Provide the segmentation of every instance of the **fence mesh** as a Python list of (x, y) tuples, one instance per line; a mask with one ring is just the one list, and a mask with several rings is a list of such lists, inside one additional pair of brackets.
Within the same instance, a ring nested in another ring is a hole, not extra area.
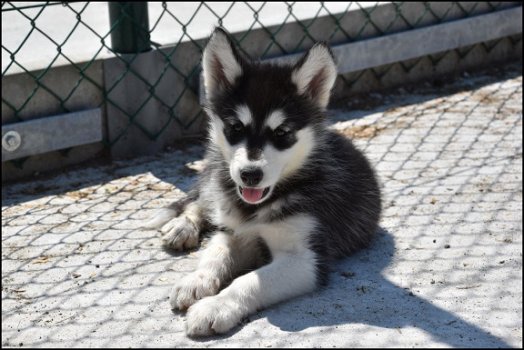
[[(299, 52), (311, 47), (314, 42), (325, 41), (334, 44), (351, 42), (440, 23), (498, 10), (519, 4), (500, 2), (477, 2), (363, 3), (357, 2), (337, 3), (264, 2), (198, 3), (149, 3), (149, 32), (152, 50), (157, 56), (157, 74), (152, 78), (145, 75), (141, 65), (142, 54), (120, 54), (114, 51), (111, 44), (111, 34), (128, 15), (125, 4), (122, 16), (109, 26), (107, 4), (94, 2), (56, 2), (34, 3), (2, 2), (2, 22), (15, 21), (19, 24), (16, 34), (2, 30), (2, 123), (6, 124), (99, 106), (104, 112), (115, 111), (126, 119), (106, 134), (102, 147), (111, 148), (135, 129), (148, 140), (153, 141), (177, 131), (177, 137), (201, 132), (204, 115), (198, 104), (199, 90), (200, 56), (212, 25), (220, 25), (235, 33), (234, 40), (245, 54), (256, 57), (269, 57)], [(471, 51), (484, 50), (486, 55), (495, 50), (513, 50), (521, 44), (521, 35), (491, 42), (339, 76), (334, 92), (360, 92), (391, 85), (399, 74), (409, 75), (421, 71), (423, 66), (434, 72), (443, 61), (449, 61), (450, 54), (457, 61), (467, 61)], [(127, 101), (117, 97), (130, 81), (140, 85), (144, 93), (140, 100)], [(35, 64), (32, 44), (36, 40), (51, 53)], [(111, 58), (120, 69), (109, 80), (100, 61)], [(152, 126), (145, 122), (152, 112), (151, 105), (167, 116)], [(89, 45), (92, 50), (90, 57), (78, 57), (77, 50), (81, 45)], [(24, 76), (23, 88), (12, 90), (13, 82), (20, 73)], [(52, 32), (48, 31), (50, 21), (62, 21), (67, 24)], [(21, 169), (29, 157), (10, 162)], [(166, 94), (165, 89), (172, 82), (176, 82), (176, 89)], [(236, 24), (241, 16), (243, 25), (240, 31)], [(57, 66), (63, 66), (59, 74), (54, 72)], [(15, 35), (17, 40), (8, 40)], [(68, 149), (61, 153), (67, 155)]]

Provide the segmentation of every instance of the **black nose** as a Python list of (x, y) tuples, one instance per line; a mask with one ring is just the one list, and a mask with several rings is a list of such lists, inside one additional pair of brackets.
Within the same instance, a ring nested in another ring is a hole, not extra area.
[(256, 186), (261, 181), (263, 177), (263, 173), (261, 169), (257, 168), (249, 168), (241, 170), (240, 175), (241, 178), (245, 185), (250, 186)]

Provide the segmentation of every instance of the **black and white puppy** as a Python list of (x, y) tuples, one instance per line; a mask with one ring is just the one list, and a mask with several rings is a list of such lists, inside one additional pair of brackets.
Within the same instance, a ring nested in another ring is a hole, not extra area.
[(379, 186), (370, 164), (348, 139), (327, 129), (324, 114), (337, 73), (331, 50), (324, 44), (316, 44), (294, 65), (272, 65), (254, 61), (240, 54), (225, 31), (219, 28), (213, 33), (203, 53), (203, 72), (208, 103), (206, 110), (209, 116), (209, 139), (206, 157), (207, 164), (196, 186), (183, 201), (173, 204), (150, 221), (148, 227), (161, 227), (165, 245), (177, 249), (195, 248), (198, 244), (200, 232), (211, 231), (213, 235), (202, 253), (197, 270), (177, 282), (170, 296), (173, 309), (187, 310), (186, 333), (192, 337), (228, 332), (249, 314), (273, 304), (314, 290), (326, 281), (329, 261), (349, 254), (367, 245), (377, 230), (381, 209), (381, 199)]

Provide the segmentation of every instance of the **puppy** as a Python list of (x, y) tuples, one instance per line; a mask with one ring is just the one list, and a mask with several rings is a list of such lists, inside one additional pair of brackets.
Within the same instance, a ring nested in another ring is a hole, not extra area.
[(207, 164), (195, 187), (183, 201), (173, 204), (159, 213), (147, 226), (162, 228), (164, 244), (172, 248), (181, 250), (197, 247), (202, 231), (210, 231), (212, 236), (203, 252), (196, 271), (179, 280), (173, 288), (170, 300), (173, 309), (187, 310), (186, 331), (189, 336), (201, 336), (228, 332), (248, 315), (271, 305), (312, 291), (327, 282), (329, 262), (352, 253), (368, 244), (377, 230), (381, 211), (381, 195), (374, 171), (365, 157), (348, 139), (328, 129), (324, 114), (337, 73), (333, 55), (326, 44), (316, 44), (293, 65), (277, 65), (258, 62), (242, 55), (224, 30), (216, 28), (203, 53), (203, 73), (208, 104), (204, 107), (209, 117), (209, 133), (206, 157)]

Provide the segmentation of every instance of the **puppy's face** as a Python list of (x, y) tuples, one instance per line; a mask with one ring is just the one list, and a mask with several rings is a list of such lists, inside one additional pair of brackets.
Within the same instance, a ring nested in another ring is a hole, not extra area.
[(314, 140), (312, 127), (308, 126), (303, 127), (292, 122), (290, 118), (284, 118), (284, 111), (280, 109), (273, 110), (265, 120), (254, 122), (253, 114), (247, 105), (239, 104), (232, 109), (231, 113), (223, 118), (213, 117), (211, 122), (210, 135), (213, 143), (218, 146), (229, 166), (230, 176), (236, 184), (238, 195), (246, 202), (250, 204), (259, 204), (269, 198), (276, 184), (282, 179), (292, 174), (301, 167), (314, 146)]
[(203, 60), (204, 78), (207, 98), (209, 103), (206, 109), (210, 117), (209, 135), (211, 143), (219, 149), (228, 165), (231, 178), (235, 183), (239, 197), (248, 204), (258, 204), (267, 200), (278, 182), (294, 173), (303, 166), (307, 158), (315, 146), (315, 128), (321, 121), (322, 110), (327, 106), (330, 91), (336, 78), (336, 68), (329, 50), (325, 45), (316, 45), (310, 50), (293, 66), (273, 66), (254, 63), (238, 54), (224, 30), (216, 29), (204, 51)]

